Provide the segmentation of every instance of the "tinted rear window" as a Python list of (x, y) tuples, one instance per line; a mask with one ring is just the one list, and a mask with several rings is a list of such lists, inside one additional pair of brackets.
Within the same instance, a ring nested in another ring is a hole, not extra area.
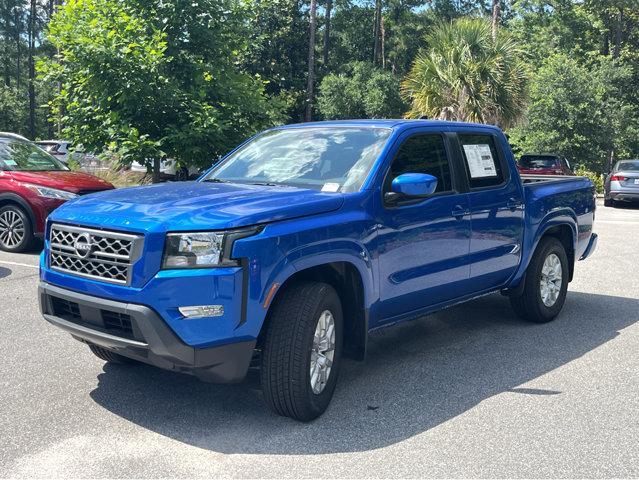
[(554, 168), (559, 165), (558, 159), (556, 157), (542, 156), (522, 156), (520, 160), (520, 166), (526, 169), (545, 169)]
[(615, 171), (639, 171), (639, 161), (627, 161), (623, 162), (619, 162), (616, 167)]
[(488, 187), (500, 185), (505, 181), (506, 175), (492, 135), (478, 134), (459, 134), (458, 137), (462, 147), (462, 151), (471, 189)]

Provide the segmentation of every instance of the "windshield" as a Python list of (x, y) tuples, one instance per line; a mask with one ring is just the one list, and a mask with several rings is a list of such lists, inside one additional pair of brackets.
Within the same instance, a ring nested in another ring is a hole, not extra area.
[(20, 140), (12, 139), (0, 138), (0, 170), (27, 171), (56, 171), (69, 170), (66, 166), (34, 144)]
[(634, 160), (636, 161), (627, 161), (619, 162), (614, 170), (618, 172), (621, 171), (639, 171), (639, 160)]
[(308, 127), (268, 131), (258, 136), (230, 155), (202, 180), (240, 183), (286, 185), (332, 192), (351, 192), (359, 190), (364, 182), (373, 164), (380, 154), (391, 132), (389, 128)]
[(546, 169), (555, 168), (558, 162), (556, 157), (546, 156), (522, 156), (520, 160), (520, 164), (523, 168), (528, 169)]

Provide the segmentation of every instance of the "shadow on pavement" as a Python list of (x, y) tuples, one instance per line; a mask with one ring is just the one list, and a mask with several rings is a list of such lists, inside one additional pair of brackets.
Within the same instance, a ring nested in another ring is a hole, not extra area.
[(572, 292), (561, 316), (553, 323), (542, 325), (527, 324), (515, 318), (506, 299), (498, 295), (489, 296), (385, 331), (383, 335), (373, 337), (367, 362), (346, 361), (332, 405), (323, 417), (310, 424), (302, 424), (270, 414), (262, 402), (257, 381), (253, 378), (240, 385), (227, 386), (202, 383), (191, 377), (162, 371), (145, 365), (128, 366), (106, 365), (91, 396), (100, 405), (119, 416), (162, 435), (199, 447), (224, 453), (275, 454), (312, 454), (371, 450), (396, 443), (428, 430), (470, 409), (485, 399), (503, 392), (531, 395), (561, 395), (561, 391), (518, 387), (579, 357), (618, 336), (618, 332), (639, 320), (639, 310), (635, 299)]
[(616, 202), (614, 208), (613, 206), (614, 209), (627, 210), (639, 210), (639, 202), (635, 201), (633, 202)]
[(10, 276), (12, 272), (11, 270), (5, 267), (0, 267), (0, 279)]

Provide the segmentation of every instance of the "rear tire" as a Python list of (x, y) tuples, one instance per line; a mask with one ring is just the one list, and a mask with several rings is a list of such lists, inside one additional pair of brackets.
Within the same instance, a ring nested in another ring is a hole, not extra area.
[(557, 317), (564, 305), (567, 291), (569, 276), (568, 258), (563, 245), (559, 240), (553, 237), (544, 237), (540, 242), (526, 271), (525, 283), (521, 295), (510, 297), (511, 304), (516, 313), (525, 320), (537, 323), (548, 323)]
[(0, 208), (0, 250), (13, 253), (19, 253), (30, 250), (34, 246), (35, 238), (33, 232), (33, 226), (27, 214), (21, 207), (11, 204)]
[(335, 290), (328, 284), (317, 282), (304, 282), (288, 288), (273, 307), (266, 336), (262, 350), (261, 385), (266, 403), (276, 414), (307, 422), (319, 417), (327, 408), (332, 398), (337, 381), (341, 363), (343, 318), (341, 302)]
[(134, 362), (134, 360), (111, 351), (103, 348), (94, 344), (88, 344), (89, 348), (94, 355), (108, 363), (119, 364), (125, 364)]
[(604, 198), (604, 206), (607, 207), (613, 207), (614, 205), (614, 203), (612, 199), (608, 198)]

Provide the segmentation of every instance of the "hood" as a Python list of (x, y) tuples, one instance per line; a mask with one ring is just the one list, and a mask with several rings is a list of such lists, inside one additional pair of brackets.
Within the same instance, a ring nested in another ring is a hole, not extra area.
[(341, 194), (289, 187), (197, 182), (177, 182), (164, 184), (107, 191), (76, 199), (65, 204), (54, 212), (51, 217), (53, 221), (83, 224), (89, 226), (118, 228), (141, 231), (184, 231), (228, 229), (323, 213), (338, 209), (344, 201)]
[(113, 185), (92, 175), (80, 172), (68, 171), (53, 171), (35, 172), (11, 171), (10, 174), (14, 181), (29, 183), (47, 187), (59, 189), (75, 193), (93, 191), (100, 191), (113, 188)]

